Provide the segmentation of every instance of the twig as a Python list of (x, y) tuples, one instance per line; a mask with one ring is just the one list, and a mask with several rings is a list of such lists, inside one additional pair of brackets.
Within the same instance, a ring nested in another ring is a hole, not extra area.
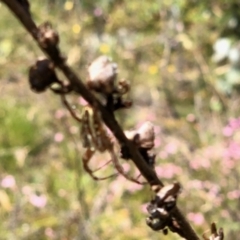
[[(55, 46), (47, 47), (45, 48), (41, 42), (39, 36), (39, 29), (34, 22), (31, 17), (29, 13), (18, 1), (14, 0), (0, 0), (6, 4), (11, 11), (15, 14), (17, 18), (32, 36), (38, 44), (41, 49), (62, 72), (69, 81), (74, 91), (78, 93), (90, 104), (98, 109), (101, 113), (103, 120), (107, 126), (113, 133), (120, 143), (125, 146), (128, 150), (134, 163), (144, 177), (146, 178), (150, 185), (159, 185), (163, 186), (163, 184), (158, 178), (155, 172), (148, 165), (144, 160), (137, 149), (132, 142), (127, 139), (124, 133), (121, 128), (112, 114), (108, 112), (105, 108), (94, 96), (85, 86), (81, 80), (72, 70), (66, 63), (64, 58), (61, 55), (59, 49)], [(173, 212), (173, 216), (177, 221), (183, 232), (185, 239), (192, 240), (198, 240), (200, 239), (182, 214), (176, 206)]]

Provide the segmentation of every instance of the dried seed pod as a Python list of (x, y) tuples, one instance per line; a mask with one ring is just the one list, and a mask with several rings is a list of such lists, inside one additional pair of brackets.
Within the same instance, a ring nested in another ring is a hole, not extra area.
[(219, 231), (217, 231), (217, 228), (215, 223), (212, 223), (211, 226), (211, 236), (209, 237), (206, 236), (206, 233), (203, 234), (203, 238), (206, 240), (223, 240), (224, 238), (224, 233), (222, 228), (219, 229)]
[(165, 233), (165, 230), (167, 226), (167, 221), (165, 220), (160, 219), (162, 218), (154, 218), (151, 216), (150, 216), (146, 218), (146, 224), (150, 227), (155, 231), (158, 231), (163, 230)]
[(138, 147), (150, 150), (151, 149), (154, 147), (154, 141), (155, 137), (154, 128), (153, 124), (150, 122), (144, 122), (139, 129), (131, 131), (125, 131), (125, 135), (126, 135), (128, 139), (134, 141), (134, 142)]
[(163, 230), (167, 227), (168, 227), (173, 231), (181, 232), (180, 226), (176, 223), (178, 222), (175, 223), (173, 218), (171, 215), (171, 213), (176, 204), (177, 197), (180, 192), (181, 187), (179, 183), (175, 183), (170, 185), (162, 187), (152, 186), (153, 191), (157, 193), (155, 197), (150, 203), (147, 207), (147, 210), (150, 215), (146, 220), (147, 225), (151, 227), (155, 231), (159, 230)]
[(148, 212), (150, 213), (152, 217), (156, 218), (157, 217), (164, 218), (164, 219), (168, 217), (171, 210), (175, 207), (177, 198), (181, 190), (181, 187), (179, 183), (176, 183), (162, 187), (160, 185), (157, 189), (157, 186), (152, 186), (153, 191), (156, 192), (155, 198), (153, 199), (147, 207)]
[(168, 198), (170, 196), (175, 198), (179, 195), (181, 191), (181, 187), (180, 183), (176, 182), (175, 183), (168, 185), (167, 185), (163, 187), (158, 191), (156, 195), (161, 199), (165, 201), (169, 201)]
[(145, 122), (138, 130), (138, 131), (139, 136), (138, 143), (141, 148), (145, 148), (150, 150), (151, 149), (154, 147), (154, 141), (155, 137), (154, 128), (153, 124), (150, 122)]
[(137, 130), (132, 130), (128, 131), (124, 131), (125, 135), (129, 140), (134, 141), (134, 140), (138, 133)]
[(47, 59), (39, 58), (35, 64), (36, 65), (31, 66), (29, 72), (29, 81), (31, 89), (36, 92), (42, 92), (46, 90), (51, 84), (59, 81), (54, 70), (54, 67), (52, 63)]
[(123, 100), (122, 98), (121, 103), (121, 107), (118, 108), (130, 108), (132, 105), (132, 101), (127, 99), (125, 100), (126, 99)]
[(46, 48), (52, 46), (58, 47), (57, 46), (59, 43), (59, 36), (57, 32), (53, 29), (51, 24), (48, 22), (46, 22), (39, 26), (39, 30), (38, 34), (39, 42), (43, 48)]
[(176, 204), (176, 200), (181, 191), (181, 186), (178, 182), (162, 187), (156, 194), (155, 200), (154, 200), (156, 204), (158, 207), (162, 207), (163, 204), (164, 206), (164, 208), (168, 211), (170, 211)]
[(176, 204), (176, 200), (181, 191), (181, 186), (179, 183), (175, 182), (175, 183), (165, 186), (161, 187), (161, 186), (154, 185), (152, 186), (152, 190), (156, 193), (155, 198), (151, 201), (152, 205), (156, 208), (162, 208), (166, 210), (168, 212), (172, 210), (175, 206)]
[(132, 105), (132, 101), (128, 99), (123, 99), (121, 95), (118, 96), (114, 95), (116, 96), (111, 95), (109, 99), (109, 97), (107, 98), (107, 102), (106, 106), (109, 111), (111, 112), (121, 109), (125, 108), (123, 109), (130, 108)]
[(92, 90), (105, 94), (111, 94), (114, 92), (115, 88), (115, 82), (117, 75), (117, 64), (112, 62), (110, 58), (104, 55), (103, 55), (94, 60), (89, 66), (88, 69), (89, 78), (87, 82), (88, 87)]
[(123, 95), (127, 93), (128, 91), (129, 93), (130, 87), (130, 83), (124, 79), (123, 79), (119, 81), (118, 84), (117, 92), (121, 95)]
[[(150, 122), (144, 122), (139, 129), (130, 131), (126, 131), (124, 132), (127, 138), (135, 144), (138, 148), (140, 153), (148, 165), (152, 168), (154, 168), (155, 163), (155, 159), (156, 155), (150, 150), (154, 147), (154, 138), (155, 140), (154, 128), (153, 124)], [(131, 159), (131, 157), (127, 150), (125, 146), (121, 146), (121, 157), (125, 159)]]

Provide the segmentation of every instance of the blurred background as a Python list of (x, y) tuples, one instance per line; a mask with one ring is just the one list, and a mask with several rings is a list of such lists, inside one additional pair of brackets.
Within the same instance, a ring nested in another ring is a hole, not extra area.
[[(119, 65), (119, 79), (124, 78), (130, 81), (132, 87), (130, 96), (134, 103), (132, 109), (120, 111), (117, 116), (125, 130), (132, 129), (140, 125), (145, 121), (152, 121), (155, 125), (156, 170), (160, 179), (166, 184), (179, 180), (184, 187), (177, 204), (199, 235), (208, 229), (211, 221), (224, 228), (226, 239), (237, 239), (240, 232), (240, 163), (240, 96), (240, 4), (235, 0), (215, 0), (211, 1), (181, 0), (130, 0), (80, 0), (43, 0), (31, 2), (31, 12), (38, 25), (49, 20), (60, 35), (60, 46), (69, 63), (82, 79), (87, 79), (87, 65), (101, 54), (108, 55)], [(175, 240), (181, 238), (171, 232), (168, 236), (154, 232), (145, 225), (146, 204), (151, 198), (151, 193), (148, 187), (141, 187), (120, 177), (96, 183), (82, 169), (81, 157), (83, 153), (79, 136), (79, 125), (71, 119), (58, 97), (49, 91), (42, 94), (36, 94), (31, 91), (28, 84), (28, 69), (42, 54), (30, 37), (4, 5), (0, 3), (0, 164), (0, 239), (54, 239), (133, 240), (162, 239)], [(103, 155), (91, 162), (91, 168), (96, 169), (97, 164), (106, 162), (108, 155)], [(96, 173), (100, 176), (113, 171), (111, 165), (106, 169)], [(81, 98), (75, 97), (76, 104), (81, 105)], [(129, 167), (126, 162), (122, 161), (126, 169)]]

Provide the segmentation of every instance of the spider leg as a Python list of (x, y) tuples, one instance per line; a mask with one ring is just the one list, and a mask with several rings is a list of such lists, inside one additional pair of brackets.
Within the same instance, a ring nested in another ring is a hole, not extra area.
[(61, 93), (61, 98), (62, 102), (66, 107), (70, 113), (73, 118), (79, 122), (80, 122), (82, 121), (80, 117), (78, 117), (73, 109), (68, 102), (64, 93), (62, 95)]
[(139, 173), (136, 178), (137, 179), (139, 179), (142, 175), (143, 174)]
[(112, 159), (108, 161), (101, 166), (96, 169), (93, 171), (91, 172), (95, 172), (106, 166), (113, 161), (112, 160)]
[(130, 176), (126, 173), (124, 171), (123, 167), (121, 166), (119, 161), (116, 155), (113, 150), (112, 148), (110, 151), (109, 149), (110, 155), (111, 153), (113, 163), (117, 171), (128, 180), (141, 185), (147, 184), (147, 182), (141, 182), (137, 180), (137, 179)]
[(93, 179), (98, 181), (101, 180), (105, 180), (112, 177), (116, 176), (116, 174), (113, 174), (109, 176), (105, 177), (98, 177), (93, 174), (94, 171), (91, 170), (88, 164), (93, 155), (94, 155), (95, 151), (96, 150), (89, 149), (88, 148), (83, 156), (83, 166), (86, 172), (88, 172), (88, 173)]

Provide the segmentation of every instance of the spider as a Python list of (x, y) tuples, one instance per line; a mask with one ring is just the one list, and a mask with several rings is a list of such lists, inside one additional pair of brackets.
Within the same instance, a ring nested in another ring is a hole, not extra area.
[[(139, 184), (145, 184), (138, 181), (138, 176), (136, 179), (125, 173), (114, 151), (113, 143), (108, 135), (99, 112), (93, 107), (89, 105), (84, 108), (81, 118), (78, 116), (68, 102), (65, 96), (73, 90), (71, 84), (64, 84), (64, 81), (59, 80), (54, 70), (54, 65), (47, 59), (40, 59), (29, 69), (29, 82), (32, 90), (39, 93), (45, 91), (48, 87), (55, 93), (60, 95), (63, 103), (66, 107), (74, 119), (80, 123), (81, 123), (80, 134), (83, 143), (83, 147), (87, 149), (83, 155), (83, 167), (94, 180), (103, 180), (115, 176), (117, 175), (115, 174), (105, 177), (98, 177), (94, 175), (94, 171), (89, 167), (89, 163), (96, 151), (103, 152), (108, 151), (111, 157), (111, 160), (107, 162), (104, 166), (113, 161), (114, 166), (119, 173), (129, 180)], [(88, 87), (92, 90), (102, 93), (107, 98), (106, 108), (110, 107), (110, 111), (116, 110), (118, 108), (130, 106), (130, 102), (122, 100), (121, 96), (127, 92), (130, 86), (124, 81), (120, 81), (117, 87), (114, 86), (114, 81), (116, 77), (116, 64), (112, 63), (105, 55), (96, 60), (90, 65)], [(49, 24), (44, 27), (49, 29)], [(54, 88), (53, 84), (57, 85)], [(114, 94), (117, 95), (114, 99)]]
[[(138, 184), (145, 184), (128, 175), (124, 170), (120, 163), (114, 150), (114, 146), (112, 141), (107, 133), (106, 129), (102, 121), (100, 113), (93, 107), (89, 105), (85, 106), (82, 113), (81, 117), (78, 116), (75, 111), (70, 105), (67, 100), (64, 93), (61, 96), (62, 101), (70, 113), (73, 118), (81, 124), (80, 131), (80, 135), (82, 142), (83, 147), (87, 149), (86, 150), (82, 157), (83, 163), (83, 167), (88, 174), (95, 180), (104, 180), (115, 176), (118, 174), (113, 174), (109, 176), (105, 177), (98, 177), (93, 173), (111, 162), (113, 163), (118, 173), (125, 177), (127, 179)], [(89, 162), (97, 150), (102, 153), (106, 151), (110, 154), (111, 160), (107, 162), (101, 167), (93, 171), (89, 166)]]

